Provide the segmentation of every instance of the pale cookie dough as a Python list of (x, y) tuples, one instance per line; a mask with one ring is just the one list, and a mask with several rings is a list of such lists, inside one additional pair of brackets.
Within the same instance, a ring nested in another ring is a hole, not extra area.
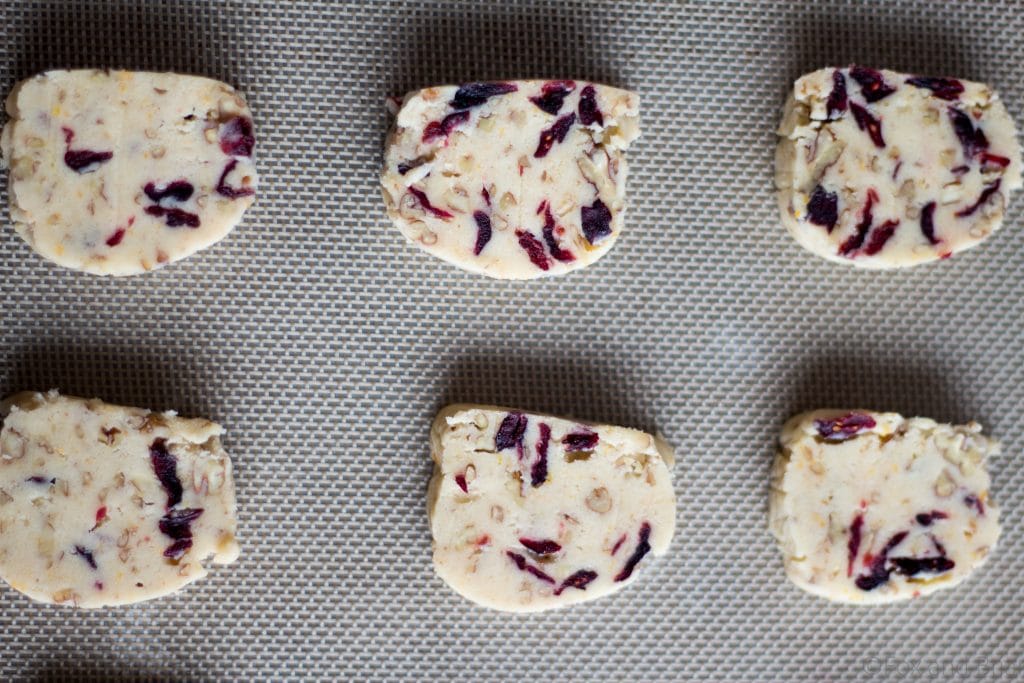
[(227, 84), (206, 78), (165, 73), (82, 70), (46, 72), (17, 84), (6, 102), (10, 118), (0, 139), (4, 160), (9, 168), (10, 213), (18, 233), (43, 257), (66, 267), (102, 275), (130, 275), (145, 272), (186, 257), (219, 241), (238, 223), (255, 198), (257, 176), (252, 157), (255, 142), (251, 111), (241, 95)]
[(987, 560), (999, 537), (999, 512), (989, 497), (989, 476), (985, 469), (985, 459), (999, 451), (998, 443), (981, 435), (981, 427), (975, 423), (962, 426), (943, 425), (924, 418), (906, 419), (897, 414), (842, 410), (821, 410), (796, 416), (787, 422), (780, 437), (781, 449), (774, 464), (770, 500), (770, 529), (780, 543), (788, 577), (804, 590), (837, 602), (875, 604), (913, 598), (957, 585)]
[(223, 565), (237, 560), (236, 507), (230, 459), (220, 446), (221, 427), (207, 420), (179, 418), (172, 412), (158, 413), (50, 393), (24, 393), (9, 398), (2, 406), (7, 415), (0, 437), (0, 576), (13, 588), (37, 601), (91, 608), (128, 604), (163, 596), (205, 576), (204, 559)]
[(797, 80), (785, 108), (776, 160), (776, 183), (783, 224), (803, 248), (832, 261), (867, 268), (892, 268), (909, 266), (944, 258), (980, 243), (1001, 226), (1011, 192), (1022, 188), (1021, 153), (1013, 120), (995, 92), (985, 84), (945, 78), (931, 78), (857, 67), (818, 70)]
[(387, 141), (382, 182), (388, 215), (406, 238), (428, 252), (466, 270), (500, 279), (528, 279), (561, 274), (588, 266), (606, 253), (622, 231), (627, 169), (624, 151), (639, 134), (639, 100), (637, 94), (603, 85), (564, 80), (496, 82), (430, 88), (406, 95)]
[(601, 597), (630, 584), (648, 561), (644, 558), (665, 554), (675, 526), (675, 501), (669, 473), (674, 453), (661, 439), (636, 430), (585, 423), (494, 407), (452, 405), (439, 412), (431, 431), (431, 446), (435, 467), (428, 494), (428, 511), (434, 543), (434, 566), (438, 575), (456, 592), (482, 606), (512, 612), (541, 611)]

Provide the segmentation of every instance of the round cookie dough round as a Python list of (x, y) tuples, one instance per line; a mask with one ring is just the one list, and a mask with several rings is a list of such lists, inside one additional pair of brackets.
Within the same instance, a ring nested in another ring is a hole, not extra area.
[(428, 511), (433, 538), (435, 571), (455, 592), (484, 607), (513, 612), (540, 611), (603, 597), (631, 583), (650, 560), (666, 552), (674, 532), (675, 504), (669, 469), (673, 461), (672, 450), (658, 438), (629, 428), (595, 425), (489, 406), (453, 405), (439, 412), (431, 431), (431, 447), (435, 468), (428, 492)]
[(184, 258), (221, 240), (231, 231), (254, 200), (257, 178), (252, 156), (255, 143), (251, 111), (239, 93), (226, 84), (206, 78), (176, 74), (96, 70), (48, 71), (17, 84), (7, 100), (8, 121), (0, 142), (9, 173), (10, 212), (17, 231), (38, 254), (62, 266), (101, 275), (131, 275), (151, 270)]
[(781, 545), (787, 576), (802, 589), (835, 602), (874, 604), (916, 598), (960, 583), (986, 561), (1000, 537), (999, 512), (989, 497), (989, 479), (984, 462), (1000, 448), (997, 443), (981, 435), (981, 427), (974, 423), (962, 426), (943, 425), (924, 418), (906, 419), (897, 414), (854, 410), (821, 410), (792, 417), (782, 429), (779, 453), (774, 464), (770, 500), (770, 529)]
[(982, 242), (1001, 227), (1011, 193), (1022, 187), (1021, 152), (1013, 120), (995, 92), (987, 85), (963, 80), (923, 77), (855, 66), (849, 68), (820, 70), (798, 78), (785, 107), (776, 159), (776, 184), (783, 223), (799, 244), (814, 253), (835, 262), (867, 268), (899, 268), (945, 258)]

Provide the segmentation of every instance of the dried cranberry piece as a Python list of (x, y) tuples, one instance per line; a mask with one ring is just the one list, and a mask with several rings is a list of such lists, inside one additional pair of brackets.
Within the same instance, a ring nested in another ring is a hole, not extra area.
[(848, 106), (848, 97), (845, 77), (840, 69), (833, 72), (833, 88), (827, 100), (827, 116), (829, 120), (834, 120), (840, 117), (843, 112), (845, 112)]
[(633, 572), (636, 566), (641, 560), (651, 549), (649, 542), (651, 531), (651, 527), (648, 522), (644, 522), (641, 527), (639, 533), (639, 540), (637, 545), (632, 554), (627, 560), (623, 568), (615, 578), (614, 582), (620, 582), (629, 578)]
[(203, 514), (204, 510), (201, 508), (184, 508), (180, 509), (169, 510), (159, 521), (158, 525), (161, 532), (173, 539), (181, 539), (191, 537), (191, 524)]
[(549, 268), (549, 262), (545, 252), (543, 244), (534, 237), (531, 233), (521, 230), (516, 230), (516, 236), (521, 247), (526, 251), (528, 256), (533, 264), (542, 270), (547, 271)]
[(979, 516), (985, 516), (985, 509), (981, 500), (973, 494), (969, 494), (962, 500), (967, 507), (972, 507), (978, 512)]
[(871, 416), (860, 413), (849, 413), (843, 416), (831, 419), (821, 420), (815, 420), (814, 425), (821, 437), (829, 441), (843, 441), (866, 429), (870, 429), (876, 427), (876, 422)]
[(929, 526), (936, 520), (947, 519), (948, 515), (941, 511), (935, 510), (929, 513), (921, 513), (915, 516), (917, 523), (923, 526)]
[(880, 148), (885, 148), (885, 143), (881, 128), (881, 121), (868, 112), (865, 108), (855, 103), (851, 102), (849, 106), (851, 111), (860, 130), (866, 130), (875, 145)]
[(611, 555), (615, 555), (627, 539), (627, 535), (623, 534), (616, 542), (613, 547), (611, 551)]
[(414, 167), (407, 162), (402, 162), (397, 165), (397, 170), (400, 175), (404, 175)]
[(251, 157), (255, 143), (255, 138), (253, 132), (253, 123), (248, 117), (236, 116), (221, 126), (220, 135), (220, 147), (226, 155)]
[(199, 216), (177, 208), (167, 208), (157, 205), (145, 207), (145, 212), (149, 215), (157, 217), (164, 217), (167, 227), (176, 227), (187, 226), (193, 228), (198, 228), (200, 224)]
[(435, 121), (430, 123), (424, 128), (424, 132), (422, 138), (423, 143), (430, 142), (438, 138), (447, 138), (454, 129), (468, 121), (471, 114), (467, 111), (452, 113), (439, 122)]
[(936, 207), (936, 202), (932, 201), (925, 205), (921, 210), (921, 229), (922, 233), (928, 240), (930, 244), (934, 245), (939, 244), (941, 240), (939, 240), (935, 237), (934, 218), (934, 214)]
[(557, 115), (564, 103), (565, 98), (575, 89), (576, 85), (574, 81), (568, 80), (561, 80), (559, 81), (549, 81), (542, 86), (541, 94), (530, 98), (530, 101), (543, 111), (552, 115)]
[(546, 201), (540, 206), (545, 215), (545, 222), (542, 233), (550, 253), (553, 258), (561, 262), (570, 262), (575, 260), (574, 255), (570, 252), (561, 248), (556, 239), (554, 232), (557, 225), (550, 209), (550, 205)]
[(872, 232), (865, 251), (866, 255), (874, 255), (883, 249), (888, 240), (892, 237), (896, 229), (899, 225), (900, 221), (896, 220), (890, 220), (883, 223)]
[(73, 554), (82, 557), (85, 562), (89, 565), (91, 569), (96, 570), (98, 567), (92, 552), (79, 545), (75, 545)]
[(114, 247), (121, 243), (127, 231), (123, 228), (117, 228), (106, 241), (107, 246)]
[(485, 213), (478, 210), (473, 213), (473, 217), (478, 229), (476, 240), (473, 251), (474, 255), (479, 255), (490, 240), (492, 236), (492, 226), (489, 216)]
[(885, 98), (895, 92), (897, 89), (885, 83), (883, 75), (879, 71), (864, 67), (854, 66), (849, 69), (850, 76), (861, 86), (861, 92), (866, 102), (873, 103)]
[(975, 127), (969, 115), (954, 107), (950, 107), (949, 112), (954, 130), (964, 149), (965, 155), (970, 159), (976, 154), (988, 148), (989, 142), (981, 129)]
[(979, 156), (982, 163), (982, 168), (983, 172), (987, 172), (996, 170), (999, 168), (1004, 168), (1010, 164), (1010, 159), (1006, 157), (989, 153), (990, 152), (982, 152)]
[(597, 432), (573, 432), (564, 436), (562, 442), (567, 452), (593, 450), (597, 445), (599, 441), (599, 437)]
[(580, 590), (586, 590), (586, 586), (598, 577), (597, 572), (592, 570), (579, 570), (563, 580), (560, 586), (554, 591), (554, 595), (558, 597), (566, 588), (576, 588)]
[(168, 451), (165, 438), (157, 438), (150, 446), (150, 457), (152, 466), (159, 481), (167, 493), (168, 499), (166, 507), (170, 509), (182, 501), (183, 488), (176, 471), (177, 460), (175, 456)]
[(506, 554), (513, 562), (519, 570), (527, 572), (539, 579), (548, 583), (555, 584), (556, 582), (552, 577), (537, 567), (529, 563), (523, 555), (507, 549)]
[(498, 429), (495, 436), (495, 448), (499, 451), (507, 449), (521, 444), (524, 438), (528, 422), (528, 418), (521, 413), (512, 412), (506, 415)]
[(978, 200), (974, 204), (959, 211), (955, 215), (958, 217), (966, 217), (972, 215), (982, 206), (987, 203), (990, 198), (999, 190), (1001, 183), (1001, 179), (996, 179), (993, 183), (985, 188), (980, 195)]
[(187, 201), (193, 195), (194, 189), (192, 184), (184, 180), (177, 180), (167, 184), (160, 189), (152, 182), (146, 184), (143, 189), (145, 194), (152, 201), (159, 204), (165, 199), (169, 198), (179, 202)]
[(456, 483), (464, 492), (468, 493), (468, 486), (465, 475), (462, 473), (455, 475), (454, 479)]
[(422, 208), (436, 217), (444, 219), (454, 218), (453, 214), (447, 211), (433, 206), (424, 191), (414, 187), (409, 187), (408, 190), (418, 201)]
[(174, 560), (178, 560), (193, 546), (193, 541), (191, 537), (187, 537), (176, 541), (166, 548), (163, 554), (164, 557)]
[(462, 110), (472, 108), (482, 104), (492, 97), (517, 91), (517, 86), (513, 83), (504, 83), (500, 82), (492, 83), (483, 82), (467, 84), (460, 87), (449, 104), (454, 110)]
[(935, 97), (946, 100), (956, 100), (964, 91), (964, 86), (960, 81), (953, 79), (930, 77), (914, 77), (907, 79), (906, 83), (915, 87), (925, 89), (929, 89)]
[(48, 478), (44, 476), (39, 475), (35, 475), (26, 479), (27, 482), (35, 484), (45, 484), (52, 485), (56, 483), (56, 478)]
[(612, 234), (611, 224), (612, 213), (599, 197), (591, 206), (581, 206), (581, 221), (583, 234), (591, 244), (595, 244), (602, 238)]
[(862, 531), (864, 519), (862, 514), (857, 514), (852, 523), (850, 529), (850, 538), (848, 542), (848, 577), (852, 576), (854, 564), (859, 552), (860, 545), (862, 541)]
[(561, 550), (561, 545), (552, 540), (537, 540), (526, 538), (519, 538), (522, 545), (538, 555), (546, 555), (556, 553)]
[(856, 229), (856, 233), (849, 237), (839, 248), (839, 254), (843, 256), (848, 256), (852, 254), (862, 247), (869, 231), (873, 220), (873, 204), (878, 201), (878, 195), (872, 187), (868, 192), (861, 220)]
[(578, 106), (579, 118), (582, 125), (589, 126), (596, 123), (600, 126), (604, 125), (602, 113), (599, 108), (596, 101), (596, 91), (593, 85), (586, 85), (581, 92)]
[(830, 235), (838, 220), (838, 194), (828, 192), (818, 184), (813, 191), (807, 206), (809, 220), (813, 223), (827, 228), (827, 231)]
[(910, 557), (895, 557), (890, 560), (897, 572), (906, 576), (914, 576), (921, 573), (927, 573), (934, 574), (943, 573), (952, 570), (956, 564), (945, 556), (937, 557), (916, 558)]
[(556, 120), (551, 127), (542, 131), (540, 135), (538, 146), (534, 154), (534, 158), (543, 158), (548, 154), (554, 144), (563, 142), (576, 121), (576, 116), (573, 112)]
[(887, 568), (888, 555), (893, 550), (907, 537), (908, 532), (904, 531), (894, 535), (882, 550), (874, 559), (871, 565), (869, 573), (859, 576), (855, 581), (855, 585), (862, 590), (869, 591), (881, 586), (889, 580), (891, 570)]
[(227, 177), (234, 169), (238, 163), (238, 159), (231, 159), (222, 172), (215, 189), (217, 193), (229, 198), (234, 199), (247, 196), (251, 196), (255, 194), (255, 190), (249, 187), (235, 188), (227, 185), (226, 181)]
[(72, 150), (68, 149), (65, 154), (64, 159), (66, 165), (77, 173), (83, 174), (96, 170), (93, 167), (110, 160), (113, 156), (113, 152), (99, 152), (87, 150)]
[(548, 475), (548, 450), (551, 434), (550, 427), (545, 423), (539, 423), (539, 437), (536, 446), (537, 457), (531, 469), (531, 485), (536, 488), (545, 483)]

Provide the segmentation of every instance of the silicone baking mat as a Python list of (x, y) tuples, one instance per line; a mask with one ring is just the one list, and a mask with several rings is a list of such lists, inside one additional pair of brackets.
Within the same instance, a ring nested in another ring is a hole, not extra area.
[[(119, 610), (77, 611), (36, 605), (5, 587), (0, 590), (0, 680), (364, 681), (1011, 680), (1024, 676), (1021, 508), (1024, 479), (1017, 457), (1024, 438), (1024, 258), (1022, 197), (1012, 207), (1005, 228), (981, 247), (946, 261), (899, 273), (862, 272), (833, 265), (802, 251), (779, 225), (772, 189), (774, 130), (787, 87), (801, 72), (849, 62), (993, 83), (1019, 123), (1024, 102), (1024, 6), (1019, 2), (573, 2), (204, 2), (7, 2), (0, 6), (0, 80), (7, 85), (49, 67), (103, 66), (196, 73), (223, 79), (246, 93), (257, 117), (260, 197), (242, 225), (217, 246), (170, 268), (131, 279), (106, 279), (62, 270), (35, 256), (10, 227), (5, 208), (0, 236), (0, 390), (49, 389), (212, 418), (224, 424), (237, 475), (242, 558), (175, 596)], [(432, 84), (515, 77), (592, 79), (634, 89), (642, 94), (644, 135), (632, 149), (627, 231), (606, 258), (585, 271), (547, 281), (508, 284), (466, 274), (405, 245), (385, 216), (377, 178), (386, 127), (385, 97)], [(450, 401), (493, 402), (662, 431), (677, 448), (678, 531), (669, 555), (647, 565), (635, 585), (599, 602), (543, 615), (513, 616), (477, 609), (448, 590), (432, 573), (424, 500), (429, 471), (428, 424), (436, 410)], [(1006, 446), (991, 466), (1005, 531), (991, 562), (960, 588), (907, 604), (871, 609), (831, 605), (788, 584), (766, 522), (767, 477), (778, 428), (795, 411), (824, 406), (878, 408), (951, 421), (978, 420)]]

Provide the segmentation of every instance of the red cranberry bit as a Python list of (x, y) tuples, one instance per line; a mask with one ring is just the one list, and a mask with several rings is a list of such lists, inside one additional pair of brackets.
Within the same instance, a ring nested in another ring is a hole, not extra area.
[(1006, 157), (993, 154), (986, 152), (982, 152), (979, 156), (982, 163), (982, 171), (987, 173), (1007, 167), (1010, 163), (1010, 159)]
[(473, 108), (482, 104), (492, 97), (517, 91), (517, 86), (512, 83), (499, 83), (472, 83), (461, 86), (449, 104), (454, 110), (461, 110)]
[(106, 241), (107, 246), (112, 247), (116, 246), (121, 243), (127, 231), (123, 228), (117, 228)]
[(591, 244), (595, 244), (601, 239), (611, 234), (612, 230), (610, 225), (612, 218), (611, 212), (599, 197), (591, 206), (581, 206), (581, 221), (583, 234)]
[(46, 484), (51, 485), (55, 484), (56, 478), (48, 478), (44, 476), (38, 475), (34, 475), (25, 480), (28, 482), (35, 484)]
[(548, 450), (551, 434), (550, 427), (545, 423), (539, 423), (539, 437), (536, 445), (537, 457), (531, 469), (531, 486), (538, 487), (546, 482), (548, 474)]
[(181, 509), (169, 510), (159, 521), (158, 525), (161, 532), (175, 540), (191, 537), (191, 524), (203, 514), (203, 509), (185, 508)]
[(496, 433), (495, 440), (495, 448), (499, 451), (514, 447), (520, 445), (524, 438), (528, 422), (528, 418), (524, 414), (512, 412), (506, 415)]
[(144, 212), (155, 217), (164, 217), (167, 227), (176, 227), (187, 226), (191, 228), (198, 228), (200, 225), (200, 220), (198, 216), (177, 208), (167, 208), (157, 205), (147, 207)]
[(939, 557), (913, 558), (914, 557), (897, 557), (891, 559), (895, 571), (905, 576), (911, 577), (921, 573), (937, 574), (946, 572), (951, 570), (955, 567), (955, 563), (946, 557), (941, 556)]
[(862, 514), (857, 514), (852, 523), (850, 529), (850, 538), (848, 542), (848, 577), (852, 576), (854, 564), (857, 557), (862, 540), (862, 531), (864, 520)]
[(965, 154), (969, 159), (989, 147), (989, 142), (981, 129), (975, 127), (969, 115), (954, 107), (950, 107), (949, 112), (954, 130), (964, 149)]
[(651, 531), (651, 527), (648, 522), (644, 522), (640, 529), (638, 543), (632, 554), (627, 560), (623, 568), (615, 578), (614, 582), (620, 582), (629, 578), (640, 561), (651, 549), (649, 542)]
[(173, 543), (164, 551), (163, 556), (169, 559), (177, 561), (192, 547), (193, 541), (191, 537), (178, 540)]
[(485, 213), (478, 210), (473, 213), (473, 217), (478, 229), (476, 240), (473, 251), (474, 255), (479, 255), (490, 240), (492, 236), (492, 226), (489, 216)]
[(861, 86), (861, 92), (866, 102), (873, 103), (885, 98), (895, 92), (895, 88), (886, 84), (882, 75), (879, 71), (873, 69), (857, 66), (852, 66), (849, 71), (850, 76)]
[(424, 129), (422, 140), (425, 144), (439, 138), (446, 138), (459, 126), (467, 122), (471, 114), (467, 111), (461, 111), (449, 115), (439, 122), (435, 121), (428, 124)]
[(878, 201), (878, 196), (874, 188), (869, 188), (860, 223), (858, 224), (856, 233), (843, 242), (839, 249), (839, 255), (845, 256), (849, 256), (861, 248), (870, 230), (873, 219), (872, 211), (874, 203)]
[(95, 515), (95, 521), (94, 525), (89, 531), (94, 531), (101, 526), (106, 519), (107, 515), (107, 506), (101, 506), (97, 511)]
[(575, 89), (576, 85), (574, 81), (568, 80), (562, 80), (560, 81), (549, 81), (542, 86), (541, 94), (530, 98), (530, 101), (543, 111), (552, 115), (557, 115), (564, 103), (565, 98)]
[(843, 416), (831, 419), (821, 420), (815, 420), (815, 427), (821, 437), (828, 441), (843, 441), (866, 429), (870, 429), (876, 426), (875, 420), (869, 415), (858, 413), (849, 413)]
[(980, 517), (985, 515), (985, 509), (981, 499), (973, 494), (970, 494), (965, 496), (963, 500), (964, 504), (968, 507), (974, 508)]
[(152, 466), (159, 481), (167, 493), (168, 499), (166, 507), (170, 509), (182, 501), (183, 489), (176, 470), (177, 461), (175, 456), (168, 451), (165, 438), (157, 438), (150, 446), (150, 457)]
[(933, 96), (945, 100), (956, 100), (964, 91), (964, 87), (960, 81), (953, 79), (926, 77), (915, 77), (907, 79), (906, 83), (915, 87), (925, 89), (931, 90)]
[(855, 103), (851, 102), (849, 105), (859, 129), (863, 131), (866, 130), (875, 145), (880, 148), (885, 148), (885, 143), (881, 128), (881, 121), (873, 116), (863, 107)]
[(587, 85), (581, 92), (578, 108), (580, 123), (585, 126), (589, 126), (595, 123), (600, 126), (604, 125), (602, 113), (599, 108), (596, 101), (596, 89), (591, 85)]
[(537, 540), (526, 538), (519, 538), (522, 545), (538, 555), (547, 555), (556, 553), (561, 550), (561, 545), (552, 540)]
[(436, 217), (443, 219), (449, 219), (455, 216), (447, 211), (433, 206), (424, 191), (414, 187), (409, 187), (408, 190), (418, 201), (422, 208)]
[(165, 198), (180, 202), (186, 201), (192, 196), (194, 189), (192, 184), (184, 180), (177, 180), (163, 186), (162, 189), (157, 187), (153, 182), (147, 183), (144, 187), (144, 192), (149, 199), (157, 204), (161, 204)]
[(980, 195), (978, 200), (974, 204), (959, 211), (955, 215), (958, 217), (966, 217), (972, 215), (982, 206), (987, 203), (990, 198), (999, 190), (1001, 183), (1001, 179), (996, 179), (993, 183), (985, 188)]
[(519, 244), (526, 252), (532, 263), (537, 267), (544, 271), (549, 270), (549, 262), (545, 252), (543, 244), (535, 238), (532, 234), (522, 230), (516, 230), (516, 234)]
[(220, 145), (223, 152), (230, 156), (238, 156), (251, 157), (255, 142), (252, 122), (248, 117), (237, 116), (222, 125), (220, 133)]
[(560, 247), (554, 234), (557, 226), (554, 218), (551, 212), (549, 204), (545, 201), (541, 206), (545, 216), (545, 222), (542, 234), (550, 252), (552, 257), (561, 262), (570, 262), (575, 260), (574, 256), (571, 252), (564, 250)]
[(893, 550), (907, 537), (908, 532), (903, 531), (893, 536), (879, 554), (875, 557), (865, 556), (865, 564), (869, 563), (870, 558), (870, 568), (869, 573), (860, 575), (855, 581), (855, 585), (862, 590), (870, 591), (888, 582), (891, 571), (887, 566), (888, 554)]
[(573, 432), (564, 436), (562, 442), (567, 452), (593, 450), (597, 445), (599, 441), (599, 435), (595, 432), (584, 432)]
[(100, 581), (96, 581), (95, 583), (94, 581), (94, 586), (98, 591), (102, 591), (104, 588), (104, 583)]
[(397, 164), (397, 170), (400, 175), (404, 175), (413, 168), (409, 163), (404, 162)]
[(95, 570), (98, 568), (92, 552), (79, 545), (75, 545), (73, 554), (82, 557), (85, 562), (89, 565), (91, 569)]
[(489, 192), (486, 188), (482, 188), (481, 194), (487, 206), (490, 207), (491, 205), (491, 200)]
[(919, 513), (915, 518), (918, 524), (925, 526), (929, 526), (936, 520), (947, 519), (948, 515), (941, 511), (935, 510), (928, 513)]
[(874, 255), (881, 251), (887, 242), (893, 235), (899, 224), (899, 220), (889, 220), (880, 225), (872, 232), (871, 237), (865, 250), (866, 255)]
[(113, 156), (113, 152), (106, 151), (100, 152), (89, 150), (71, 150), (70, 144), (74, 137), (74, 133), (71, 129), (64, 127), (62, 129), (64, 133), (67, 147), (64, 157), (64, 161), (67, 166), (79, 174), (83, 174), (95, 171), (97, 166), (110, 160)]
[(556, 582), (552, 577), (537, 567), (527, 562), (526, 558), (522, 555), (513, 551), (509, 550), (505, 553), (513, 562), (519, 570), (527, 572), (539, 579), (548, 583), (555, 584)]
[(922, 233), (928, 240), (930, 244), (935, 245), (939, 244), (941, 240), (935, 238), (934, 218), (934, 214), (936, 207), (936, 202), (932, 201), (925, 205), (921, 210), (921, 229)]
[(837, 120), (847, 110), (848, 104), (848, 100), (845, 76), (840, 69), (833, 72), (833, 89), (827, 100), (827, 114), (828, 120)]
[(540, 137), (537, 149), (534, 154), (534, 158), (543, 158), (548, 154), (554, 144), (563, 142), (574, 124), (576, 120), (576, 116), (573, 112), (556, 120), (551, 127), (542, 131)]
[(464, 492), (468, 493), (468, 486), (464, 472), (459, 474), (455, 475), (454, 479), (456, 483)]
[(586, 590), (586, 586), (591, 582), (595, 580), (598, 576), (597, 572), (590, 570), (579, 570), (566, 578), (558, 588), (554, 591), (554, 595), (558, 596), (567, 588), (576, 588), (580, 590)]
[(238, 159), (231, 159), (222, 172), (215, 189), (217, 193), (229, 198), (234, 199), (247, 196), (251, 196), (255, 194), (255, 190), (250, 187), (235, 188), (227, 185), (226, 180), (228, 176), (238, 164)]
[(809, 219), (813, 223), (827, 228), (827, 232), (831, 234), (838, 220), (838, 194), (827, 192), (819, 184), (813, 191), (807, 206)]
[(623, 534), (616, 542), (611, 551), (611, 555), (615, 555), (627, 539), (627, 535)]

